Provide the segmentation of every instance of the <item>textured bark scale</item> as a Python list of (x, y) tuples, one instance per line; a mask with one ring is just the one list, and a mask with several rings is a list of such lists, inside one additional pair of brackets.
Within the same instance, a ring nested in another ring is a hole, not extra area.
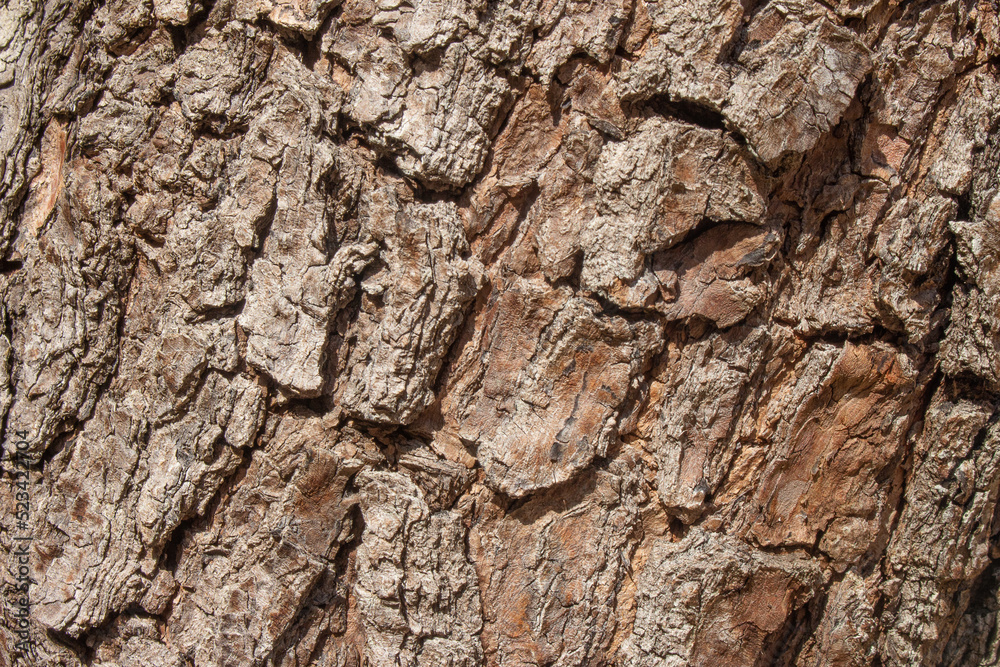
[(12, 0), (0, 8), (0, 416), (3, 433), (0, 554), (5, 559), (0, 664), (123, 667), (836, 667), (984, 667), (1000, 663), (1000, 7), (992, 0)]

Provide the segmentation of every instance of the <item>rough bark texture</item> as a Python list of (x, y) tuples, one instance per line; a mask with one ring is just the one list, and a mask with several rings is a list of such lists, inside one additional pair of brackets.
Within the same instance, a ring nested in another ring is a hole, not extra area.
[[(0, 552), (9, 564), (30, 543), (30, 652), (18, 643), (17, 590), (8, 570), (0, 664), (126, 667), (821, 666), (1000, 665), (1000, 22), (990, 0), (141, 0), (12, 0), (0, 7), (0, 397), (5, 463)], [(14, 473), (17, 448), (31, 461), (27, 486)], [(28, 524), (16, 522), (18, 491), (31, 498)]]

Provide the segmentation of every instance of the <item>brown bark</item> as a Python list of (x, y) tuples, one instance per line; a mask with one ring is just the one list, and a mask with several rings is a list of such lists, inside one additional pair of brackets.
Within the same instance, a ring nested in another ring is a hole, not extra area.
[(1000, 652), (1000, 94), (1000, 17), (991, 0), (690, 0), (216, 0), (15, 0), (0, 8), (0, 412), (4, 427), (0, 541), (6, 572), (0, 665), (189, 666), (787, 666), (998, 665)]

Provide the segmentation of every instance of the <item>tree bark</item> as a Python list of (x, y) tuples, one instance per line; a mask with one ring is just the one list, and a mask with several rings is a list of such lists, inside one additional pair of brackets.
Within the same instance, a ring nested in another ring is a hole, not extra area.
[(0, 413), (4, 426), (0, 537), (5, 579), (0, 665), (217, 666), (925, 666), (1000, 665), (1000, 78), (1000, 18), (992, 0), (378, 0), (13, 0), (0, 9)]

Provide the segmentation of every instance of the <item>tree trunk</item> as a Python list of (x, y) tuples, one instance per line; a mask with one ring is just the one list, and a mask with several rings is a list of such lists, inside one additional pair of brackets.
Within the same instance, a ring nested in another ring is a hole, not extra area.
[(1000, 650), (1000, 213), (1000, 20), (993, 0), (342, 0), (12, 0), (0, 10), (0, 407), (5, 435), (0, 547), (6, 567), (0, 665), (207, 666), (783, 666), (998, 665)]

